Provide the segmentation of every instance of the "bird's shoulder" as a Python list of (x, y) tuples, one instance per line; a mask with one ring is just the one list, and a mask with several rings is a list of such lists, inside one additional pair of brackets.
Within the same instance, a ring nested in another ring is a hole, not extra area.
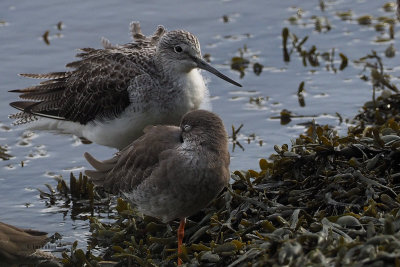
[(76, 55), (81, 59), (67, 64), (66, 67), (75, 69), (70, 73), (68, 81), (70, 90), (79, 89), (83, 84), (85, 89), (90, 89), (92, 84), (97, 85), (104, 85), (99, 88), (101, 89), (112, 89), (107, 87), (108, 84), (116, 85), (112, 88), (117, 91), (122, 90), (126, 90), (131, 80), (138, 76), (151, 72), (154, 67), (153, 58), (155, 51), (153, 48), (139, 49), (128, 48), (123, 46), (104, 49), (83, 49), (82, 53)]
[(103, 49), (87, 51), (84, 55), (79, 55), (83, 59), (66, 65), (75, 68), (75, 70), (68, 79), (64, 97), (69, 103), (62, 106), (65, 110), (64, 115), (70, 120), (75, 120), (83, 114), (89, 115), (91, 117), (82, 120), (85, 122), (95, 118), (104, 117), (108, 118), (115, 117), (127, 107), (132, 100), (134, 100), (138, 91), (142, 86), (145, 90), (152, 86), (150, 75), (154, 68), (153, 59), (154, 48), (137, 49), (122, 47)]

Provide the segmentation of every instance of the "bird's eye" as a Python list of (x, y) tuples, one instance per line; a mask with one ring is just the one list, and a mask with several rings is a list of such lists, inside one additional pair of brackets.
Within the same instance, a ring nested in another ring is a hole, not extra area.
[(184, 131), (187, 132), (191, 130), (192, 128), (192, 126), (190, 125), (184, 125), (183, 128)]
[(177, 53), (179, 53), (183, 52), (183, 50), (181, 46), (178, 45), (174, 47), (174, 51)]

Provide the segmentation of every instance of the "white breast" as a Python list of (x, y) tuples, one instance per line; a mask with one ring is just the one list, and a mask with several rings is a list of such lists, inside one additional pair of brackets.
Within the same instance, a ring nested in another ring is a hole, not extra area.
[(184, 89), (182, 90), (183, 102), (186, 103), (186, 109), (191, 110), (199, 109), (202, 103), (204, 102), (205, 98), (209, 98), (209, 92), (206, 86), (203, 78), (198, 69), (194, 69), (186, 74), (181, 76), (179, 81)]

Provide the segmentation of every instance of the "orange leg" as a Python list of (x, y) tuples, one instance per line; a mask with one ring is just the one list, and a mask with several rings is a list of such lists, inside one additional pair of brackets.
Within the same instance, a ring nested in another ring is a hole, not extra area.
[(182, 263), (182, 261), (179, 256), (182, 252), (182, 245), (184, 234), (184, 229), (186, 221), (186, 218), (184, 218), (180, 220), (180, 224), (177, 232), (178, 238), (178, 265), (181, 265)]

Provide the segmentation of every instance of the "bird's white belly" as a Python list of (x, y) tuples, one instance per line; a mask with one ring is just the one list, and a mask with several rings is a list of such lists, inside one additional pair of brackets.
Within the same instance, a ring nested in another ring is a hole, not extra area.
[(95, 143), (102, 145), (121, 149), (128, 145), (137, 138), (143, 134), (143, 128), (152, 120), (146, 120), (144, 114), (137, 114), (134, 119), (124, 116), (110, 120), (107, 120), (95, 122), (90, 122), (85, 125), (76, 122), (44, 118), (38, 118), (38, 120), (29, 124), (29, 129), (36, 130), (44, 130), (55, 131), (60, 133), (73, 134), (80, 137), (83, 137)]
[(117, 118), (108, 121), (102, 122), (90, 123), (85, 126), (82, 132), (82, 136), (98, 144), (117, 148), (122, 149), (128, 145), (143, 134), (143, 130), (147, 125), (152, 124), (152, 119), (146, 114), (141, 113), (137, 113), (134, 117), (129, 117), (124, 114)]

